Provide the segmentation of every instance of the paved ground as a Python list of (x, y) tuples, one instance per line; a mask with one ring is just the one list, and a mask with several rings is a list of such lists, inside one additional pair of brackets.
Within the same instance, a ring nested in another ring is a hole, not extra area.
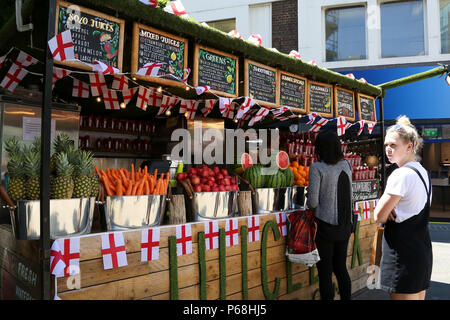
[[(426, 295), (426, 300), (450, 300), (450, 222), (431, 222), (429, 226), (433, 249), (433, 267), (430, 287)], [(352, 300), (390, 300), (389, 295), (384, 291), (375, 289), (371, 290), (364, 288), (353, 295)]]

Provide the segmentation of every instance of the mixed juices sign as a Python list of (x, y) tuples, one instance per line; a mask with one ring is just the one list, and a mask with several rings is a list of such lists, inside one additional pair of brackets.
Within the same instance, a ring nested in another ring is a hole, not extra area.
[(306, 89), (307, 83), (307, 79), (285, 72), (280, 71), (278, 81), (280, 96), (279, 104), (282, 106), (288, 106), (292, 108), (292, 110), (301, 113), (307, 113), (308, 109), (307, 106)]
[[(123, 44), (125, 21), (114, 17), (69, 3), (62, 1), (58, 1), (57, 6), (56, 33), (60, 33), (70, 29), (74, 46), (75, 58), (86, 63), (92, 64), (94, 60), (99, 60), (122, 71)], [(76, 62), (63, 62), (55, 61), (59, 63), (84, 69), (90, 70), (92, 68), (82, 63)]]
[(355, 104), (354, 95), (353, 91), (348, 90), (341, 88), (335, 87), (335, 111), (336, 117), (344, 116), (347, 120), (351, 121), (355, 121)]
[(220, 51), (196, 45), (194, 59), (194, 75), (193, 86), (210, 86), (212, 92), (229, 97), (238, 97), (238, 62), (239, 60), (237, 56), (230, 55)]
[(258, 104), (271, 107), (278, 107), (277, 74), (277, 70), (273, 68), (248, 60), (245, 60), (245, 95), (255, 99)]
[(378, 121), (376, 119), (375, 99), (373, 97), (361, 94), (358, 94), (357, 100), (358, 104), (358, 107), (359, 119), (374, 122)]
[[(180, 84), (178, 79), (184, 79), (184, 69), (187, 68), (187, 58), (188, 40), (184, 38), (178, 37), (138, 23), (134, 23), (132, 51), (132, 72), (135, 73), (147, 63), (163, 63), (162, 67), (159, 69), (158, 76), (166, 76), (163, 78), (154, 78), (150, 79), (155, 82), (175, 84)], [(141, 78), (148, 81), (150, 77), (146, 76), (134, 75), (138, 78)]]
[(333, 117), (333, 111), (332, 107), (333, 103), (333, 86), (328, 84), (318, 82), (308, 81), (308, 88), (309, 112), (315, 112), (325, 117)]

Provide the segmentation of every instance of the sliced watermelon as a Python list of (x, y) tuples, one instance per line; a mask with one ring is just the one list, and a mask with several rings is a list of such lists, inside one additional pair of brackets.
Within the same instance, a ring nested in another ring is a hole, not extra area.
[(252, 166), (253, 166), (253, 161), (251, 155), (248, 153), (243, 153), (241, 156), (241, 164), (244, 171), (248, 168)]
[(284, 170), (288, 168), (289, 166), (289, 157), (287, 153), (283, 151), (279, 151), (276, 157), (276, 162), (278, 166), (281, 170)]

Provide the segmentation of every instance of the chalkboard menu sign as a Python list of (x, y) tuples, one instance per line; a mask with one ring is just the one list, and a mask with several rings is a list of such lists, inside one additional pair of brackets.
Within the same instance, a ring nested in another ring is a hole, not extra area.
[(187, 39), (172, 35), (164, 32), (138, 23), (134, 23), (132, 50), (132, 73), (136, 72), (142, 67), (149, 62), (164, 63), (158, 73), (158, 77), (153, 77), (134, 74), (135, 77), (145, 80), (150, 80), (154, 82), (185, 88), (185, 84), (175, 79), (184, 79), (184, 69), (187, 68), (187, 57), (188, 41)]
[(323, 116), (329, 117), (333, 117), (333, 108), (332, 110), (333, 102), (333, 86), (324, 83), (309, 81), (308, 84), (308, 92), (309, 108), (309, 112), (315, 112)]
[(351, 121), (355, 121), (355, 102), (354, 95), (353, 91), (337, 87), (335, 87), (335, 111), (336, 117), (344, 116), (347, 120)]
[(353, 197), (353, 201), (361, 201), (373, 199), (377, 199), (378, 197), (379, 184), (379, 180), (365, 180), (363, 181), (353, 181), (352, 184)]
[(258, 104), (270, 107), (278, 107), (277, 100), (278, 102), (277, 81), (277, 70), (273, 68), (252, 61), (245, 59), (245, 95), (250, 97), (256, 100)]
[[(118, 69), (122, 70), (122, 65), (125, 21), (105, 14), (62, 1), (57, 1), (57, 10), (55, 32), (60, 33), (70, 29), (74, 47), (75, 58), (86, 63), (92, 64), (94, 60), (98, 60)], [(62, 64), (91, 71), (92, 67), (79, 62), (67, 61), (62, 62), (55, 60), (56, 63)]]
[(280, 95), (279, 104), (283, 106), (287, 106), (291, 107), (291, 110), (300, 113), (308, 113), (307, 102), (307, 79), (285, 72), (279, 71), (278, 84), (279, 88), (278, 90)]
[(194, 86), (210, 86), (210, 91), (217, 94), (228, 97), (238, 97), (238, 84), (239, 58), (220, 51), (198, 45), (196, 44), (194, 58), (193, 83)]
[(375, 98), (362, 94), (358, 94), (357, 97), (358, 107), (359, 119), (374, 122), (376, 122), (376, 115)]

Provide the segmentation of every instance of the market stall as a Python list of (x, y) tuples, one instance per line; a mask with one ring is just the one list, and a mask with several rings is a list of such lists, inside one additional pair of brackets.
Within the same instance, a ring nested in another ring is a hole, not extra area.
[[(42, 299), (48, 297), (66, 299), (318, 299), (318, 281), (316, 268), (289, 262), (286, 256), (287, 223), (289, 215), (305, 213), (308, 167), (317, 160), (313, 148), (315, 137), (320, 130), (336, 130), (341, 139), (344, 153), (353, 167), (354, 210), (362, 217), (350, 239), (348, 262), (353, 292), (366, 286), (371, 247), (376, 226), (373, 213), (383, 175), (381, 137), (373, 131), (377, 122), (375, 100), (382, 95), (380, 88), (234, 37), (192, 21), (134, 1), (110, 1), (108, 5), (87, 0), (70, 3), (57, 1), (53, 35), (71, 34), (73, 59), (61, 59), (60, 44), (53, 50), (53, 97), (64, 111), (41, 115), (26, 108), (38, 107), (43, 92), (38, 82), (44, 77), (44, 99), (52, 87), (42, 67), (42, 50), (27, 50), (27, 38), (11, 45), (7, 24), (0, 34), (6, 34), (1, 50), (7, 52), (0, 76), (10, 73), (10, 66), (22, 64), (19, 72), (27, 72), (18, 89), (3, 86), (5, 94), (1, 100), (4, 125), (1, 131), (3, 141), (11, 141), (2, 154), (2, 173), (8, 172), (3, 184), (7, 191), (2, 193), (4, 224), (0, 225), (1, 299)], [(15, 153), (20, 155), (22, 147), (24, 160), (30, 166), (47, 162), (51, 181), (34, 183), (47, 191), (48, 209), (42, 197), (19, 196), (13, 193)], [(276, 171), (264, 178), (259, 164), (265, 150), (274, 149), (270, 157), (277, 166)], [(48, 154), (33, 157), (42, 143), (37, 137), (41, 129), (49, 133)], [(23, 9), (33, 15), (48, 15), (30, 0)], [(274, 128), (265, 136), (236, 136), (239, 128), (243, 134)], [(49, 230), (41, 229), (45, 209), (49, 218)], [(185, 149), (178, 139), (183, 135), (194, 147)], [(28, 51), (27, 57), (37, 62), (26, 65), (20, 55)], [(242, 139), (243, 150), (226, 142)], [(15, 118), (8, 113), (9, 103), (17, 109)], [(51, 239), (51, 250), (41, 243), (44, 237)], [(63, 119), (71, 119), (77, 128), (65, 126)], [(35, 46), (47, 49), (47, 42), (39, 40)], [(73, 186), (69, 192), (65, 190), (71, 177)], [(25, 95), (39, 97), (32, 101), (24, 100)], [(32, 34), (46, 27), (38, 24)], [(214, 161), (206, 162), (206, 152)], [(214, 133), (214, 140), (204, 132)], [(44, 280), (51, 273), (51, 281)]]

